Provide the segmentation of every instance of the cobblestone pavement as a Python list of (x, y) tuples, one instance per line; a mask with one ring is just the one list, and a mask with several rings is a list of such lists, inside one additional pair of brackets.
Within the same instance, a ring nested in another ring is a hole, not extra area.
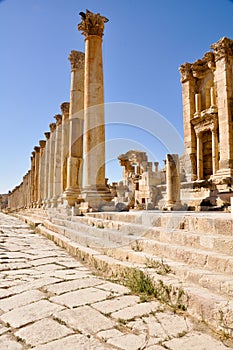
[(120, 349), (181, 350), (221, 350), (229, 348), (207, 331), (202, 330), (189, 319), (171, 312), (155, 301), (140, 303), (140, 297), (131, 294), (127, 288), (95, 276), (91, 270), (50, 241), (36, 233), (31, 228), (15, 218), (0, 213), (0, 349), (18, 350), (23, 349), (47, 350)]

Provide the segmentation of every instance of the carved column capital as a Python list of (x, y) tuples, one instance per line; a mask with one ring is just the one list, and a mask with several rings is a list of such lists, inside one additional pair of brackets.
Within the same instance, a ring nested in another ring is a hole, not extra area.
[(56, 123), (51, 123), (50, 125), (49, 123), (50, 131), (51, 133), (55, 131), (56, 127)]
[(60, 114), (56, 114), (54, 117), (56, 120), (56, 126), (57, 126), (61, 125), (62, 121), (62, 116)]
[(36, 153), (39, 153), (40, 149), (40, 147), (39, 146), (35, 146), (34, 149)]
[(45, 140), (39, 140), (40, 149), (41, 148), (45, 148), (46, 142)]
[(74, 69), (84, 69), (85, 55), (83, 52), (79, 51), (72, 50), (68, 58), (70, 60), (71, 64), (71, 68)]
[(82, 12), (78, 13), (80, 14), (82, 19), (81, 23), (78, 24), (78, 30), (86, 37), (90, 36), (88, 35), (93, 35), (98, 36), (102, 38), (104, 30), (104, 23), (107, 23), (109, 20), (105, 17), (100, 15), (99, 13), (95, 14), (88, 10), (86, 10), (86, 13)]
[(62, 113), (65, 117), (68, 117), (69, 116), (69, 112), (70, 104), (69, 102), (63, 102), (60, 106)]
[(50, 132), (45, 132), (44, 134), (46, 138), (47, 141), (50, 137)]
[(233, 56), (233, 40), (229, 39), (230, 38), (223, 37), (217, 42), (211, 45), (211, 47), (214, 51), (215, 56), (215, 60), (217, 61), (225, 57), (227, 58), (229, 56)]

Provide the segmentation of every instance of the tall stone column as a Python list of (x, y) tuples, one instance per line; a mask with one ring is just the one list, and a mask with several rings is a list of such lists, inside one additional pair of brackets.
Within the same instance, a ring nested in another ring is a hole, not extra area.
[(49, 207), (51, 204), (53, 196), (53, 192), (54, 176), (54, 161), (55, 143), (55, 135), (56, 135), (55, 131), (56, 127), (56, 123), (52, 123), (49, 125), (50, 129), (50, 140), (49, 145), (50, 143), (49, 156), (49, 161), (48, 166), (49, 164), (48, 173), (48, 199), (47, 206)]
[(61, 104), (62, 117), (62, 121), (61, 142), (61, 192), (62, 194), (65, 190), (67, 185), (67, 163), (69, 148), (69, 111), (70, 103), (66, 102), (65, 102)]
[(38, 199), (38, 188), (39, 170), (40, 152), (40, 147), (36, 146), (34, 147), (35, 155), (35, 165), (34, 182), (34, 207), (38, 206), (37, 205)]
[(70, 90), (69, 127), (69, 153), (67, 163), (67, 186), (63, 196), (67, 201), (70, 206), (72, 206), (79, 201), (78, 198), (81, 192), (82, 180), (82, 173), (83, 143), (83, 120), (84, 98), (84, 58), (85, 56), (83, 52), (71, 51), (69, 58), (71, 65), (71, 86)]
[(61, 129), (62, 117), (59, 113), (53, 117), (56, 119), (55, 142), (54, 151), (54, 173), (53, 194), (53, 201), (52, 205), (55, 207), (57, 206), (57, 202), (58, 198), (61, 194)]
[(44, 153), (46, 142), (45, 140), (40, 140), (39, 142), (40, 148), (39, 162), (39, 166), (38, 185), (38, 205), (39, 207), (42, 203), (44, 192), (44, 185), (45, 167), (45, 153)]
[(214, 128), (212, 131), (211, 129), (212, 137), (212, 169), (213, 175), (215, 175), (218, 169), (218, 141), (217, 132)]
[(34, 185), (35, 169), (35, 153), (34, 151), (30, 154), (32, 154), (31, 159), (31, 187), (30, 194), (31, 200), (30, 207), (33, 207), (34, 200), (35, 196), (34, 198), (35, 187)]
[(49, 177), (48, 179), (49, 169), (49, 161), (50, 143), (50, 132), (45, 132), (44, 134), (46, 138), (45, 153), (45, 164), (44, 181), (44, 186), (43, 203), (43, 207), (45, 208), (47, 202), (48, 196), (48, 185)]
[(169, 210), (177, 210), (181, 209), (180, 194), (180, 171), (179, 158), (178, 154), (167, 154), (166, 157), (166, 175), (167, 189), (167, 193), (166, 208)]
[(203, 178), (203, 148), (202, 139), (202, 135), (201, 133), (197, 133), (197, 178), (198, 180), (202, 180)]
[(99, 14), (94, 14), (86, 9), (86, 14), (81, 14), (82, 20), (77, 29), (85, 36), (85, 70), (84, 93), (84, 124), (83, 147), (83, 156), (84, 160), (83, 169), (83, 185), (82, 196), (84, 200), (90, 204), (93, 208), (97, 208), (101, 201), (111, 199), (110, 190), (106, 187), (105, 178), (105, 132), (104, 109), (104, 92), (103, 73), (102, 50), (102, 40), (104, 29), (104, 24), (109, 20)]

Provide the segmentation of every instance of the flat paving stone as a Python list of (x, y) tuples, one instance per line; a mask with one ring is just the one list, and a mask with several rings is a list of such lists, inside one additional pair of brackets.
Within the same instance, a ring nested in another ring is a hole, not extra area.
[(99, 279), (94, 277), (90, 276), (86, 277), (70, 281), (60, 282), (55, 284), (49, 285), (44, 288), (47, 292), (52, 293), (58, 295), (71, 291), (72, 291), (84, 288), (96, 286), (103, 283), (103, 281)]
[(122, 296), (113, 298), (114, 299), (106, 300), (91, 305), (94, 307), (94, 308), (103, 313), (107, 314), (115, 312), (129, 306), (135, 305), (140, 302), (140, 297), (129, 295), (126, 296)]
[(65, 326), (60, 324), (56, 321), (52, 319), (46, 318), (45, 319), (35, 322), (32, 325), (26, 326), (21, 329), (15, 333), (16, 336), (22, 338), (28, 345), (35, 346), (41, 344), (48, 343), (48, 342), (62, 338), (70, 334), (74, 333), (73, 331)]
[(227, 347), (219, 341), (216, 340), (207, 334), (196, 333), (192, 333), (179, 338), (175, 338), (171, 340), (164, 343), (164, 344), (168, 349), (173, 350), (187, 349), (194, 350), (229, 350), (229, 347)]
[(70, 327), (82, 332), (95, 333), (104, 330), (112, 328), (117, 324), (110, 319), (106, 317), (96, 310), (95, 310), (89, 306), (84, 306), (74, 309), (70, 310), (66, 310), (59, 312), (55, 313), (55, 317), (56, 317), (62, 321)]
[(136, 317), (140, 317), (144, 315), (148, 314), (152, 312), (156, 312), (159, 309), (160, 305), (158, 302), (153, 301), (151, 302), (143, 303), (128, 307), (125, 308), (119, 311), (115, 312), (112, 313), (111, 316), (116, 319), (128, 320), (132, 319)]
[(108, 291), (102, 291), (92, 287), (88, 288), (86, 288), (71, 292), (63, 294), (58, 296), (52, 297), (49, 300), (55, 303), (56, 303), (67, 306), (67, 307), (72, 308), (77, 307), (83, 305), (95, 303), (95, 302), (103, 300), (110, 296), (110, 292)]
[(43, 345), (34, 347), (33, 350), (85, 350), (101, 350), (112, 349), (112, 347), (107, 345), (108, 344), (103, 344), (97, 340), (80, 334), (76, 335), (72, 335), (62, 339), (51, 342), (48, 344)]
[(18, 307), (23, 306), (42, 299), (45, 298), (45, 294), (37, 290), (31, 290), (29, 291), (28, 291), (0, 300), (0, 309), (6, 312)]
[(3, 322), (10, 324), (11, 327), (18, 328), (23, 326), (31, 322), (35, 322), (35, 321), (51, 315), (55, 312), (63, 309), (62, 306), (54, 304), (46, 300), (40, 300), (40, 301), (24, 306), (15, 309), (1, 315), (0, 318)]
[(100, 285), (102, 286), (97, 287), (104, 290), (108, 290), (120, 295), (121, 294), (129, 294), (130, 292), (129, 288), (126, 287), (119, 284), (114, 283), (110, 282), (106, 282), (102, 284)]
[(3, 335), (1, 336), (0, 337), (0, 349), (5, 350), (19, 350), (23, 349), (23, 346), (18, 342), (8, 335)]
[(143, 349), (143, 348), (146, 344), (146, 336), (140, 336), (133, 334), (123, 334), (125, 335), (118, 336), (114, 338), (111, 338), (106, 342), (113, 345), (123, 350), (134, 350)]

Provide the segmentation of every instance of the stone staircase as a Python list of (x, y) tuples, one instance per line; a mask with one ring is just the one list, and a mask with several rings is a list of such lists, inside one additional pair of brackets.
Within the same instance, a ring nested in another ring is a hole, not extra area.
[[(220, 329), (232, 336), (233, 332), (233, 223), (229, 214), (225, 213), (151, 212), (136, 212), (119, 213), (115, 212), (109, 213), (90, 213), (85, 216), (72, 216), (58, 210), (50, 210), (46, 212), (34, 210), (19, 213), (26, 222), (36, 222), (39, 231), (60, 245), (89, 263), (113, 275), (121, 274), (124, 269), (140, 269), (144, 271), (157, 283), (161, 281), (165, 285), (183, 289), (187, 297), (186, 301), (187, 311), (192, 315), (206, 322), (216, 329)], [(169, 266), (167, 273), (161, 273), (161, 268)]]

